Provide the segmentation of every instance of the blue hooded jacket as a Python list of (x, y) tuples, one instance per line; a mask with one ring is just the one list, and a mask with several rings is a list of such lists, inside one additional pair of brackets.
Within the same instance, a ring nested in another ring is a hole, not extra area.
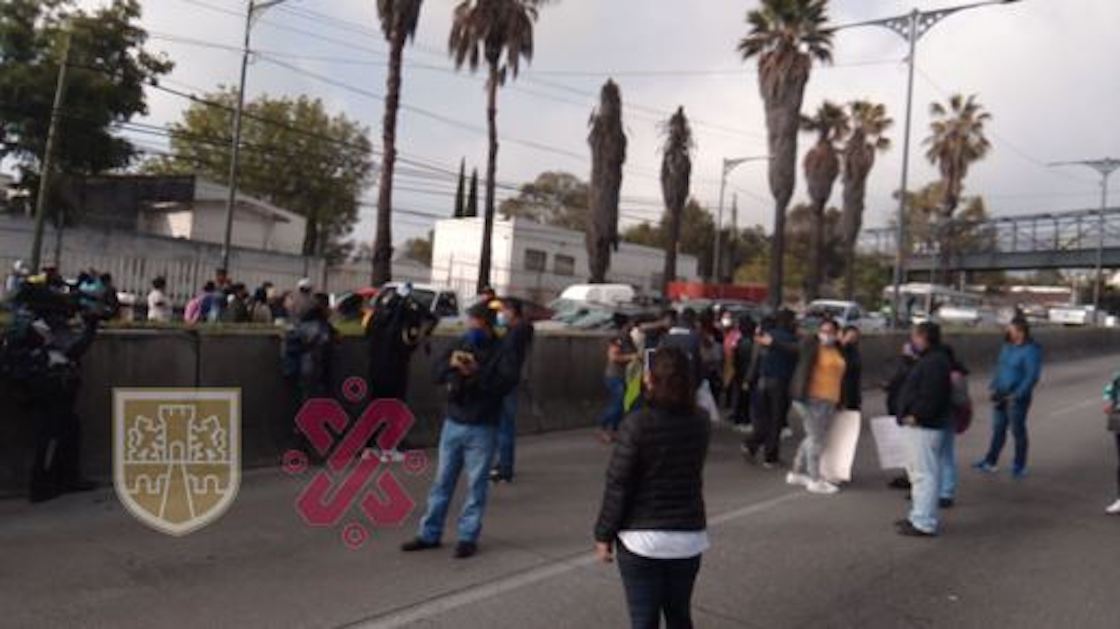
[(1000, 353), (995, 374), (990, 386), (991, 391), (1012, 397), (1018, 400), (1029, 400), (1041, 374), (1042, 362), (1042, 348), (1031, 339), (1021, 345), (1005, 343)]

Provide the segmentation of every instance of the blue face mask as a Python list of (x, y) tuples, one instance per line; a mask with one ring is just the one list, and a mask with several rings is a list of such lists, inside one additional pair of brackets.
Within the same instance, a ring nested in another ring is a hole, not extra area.
[(496, 322), (499, 327), (508, 327), (509, 323), (508, 317), (504, 311), (499, 311), (496, 316)]

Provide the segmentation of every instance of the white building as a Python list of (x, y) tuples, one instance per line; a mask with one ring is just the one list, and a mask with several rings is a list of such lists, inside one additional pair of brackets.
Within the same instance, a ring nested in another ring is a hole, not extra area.
[[(139, 215), (137, 229), (141, 233), (219, 244), (224, 241), (226, 208), (228, 187), (196, 178), (193, 199), (189, 204), (177, 202), (150, 203)], [(306, 219), (302, 216), (255, 198), (237, 194), (231, 240), (232, 246), (280, 253), (301, 254), (305, 233)]]
[[(556, 297), (568, 285), (586, 282), (590, 274), (584, 233), (546, 225), (519, 218), (494, 221), (492, 243), (491, 284), (498, 294), (519, 296), (538, 302), (546, 302)], [(452, 288), (462, 296), (473, 295), (476, 287), (483, 227), (483, 218), (440, 219), (435, 224), (431, 284)], [(623, 242), (617, 252), (612, 252), (607, 281), (633, 285), (641, 295), (660, 294), (665, 253), (661, 249)], [(690, 255), (677, 255), (677, 277), (686, 280), (697, 279), (697, 259)]]

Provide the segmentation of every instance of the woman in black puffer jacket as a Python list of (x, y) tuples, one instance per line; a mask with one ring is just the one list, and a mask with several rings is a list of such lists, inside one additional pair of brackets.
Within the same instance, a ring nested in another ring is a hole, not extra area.
[(692, 627), (690, 608), (692, 591), (700, 565), (701, 554), (708, 548), (702, 478), (709, 440), (710, 420), (696, 405), (692, 371), (687, 355), (677, 348), (662, 348), (654, 354), (650, 370), (645, 376), (647, 406), (627, 416), (622, 423), (608, 469), (603, 502), (594, 531), (597, 556), (604, 562), (612, 562), (617, 548), (619, 568), (624, 583), (632, 627), (657, 627), (663, 614), (670, 629)]

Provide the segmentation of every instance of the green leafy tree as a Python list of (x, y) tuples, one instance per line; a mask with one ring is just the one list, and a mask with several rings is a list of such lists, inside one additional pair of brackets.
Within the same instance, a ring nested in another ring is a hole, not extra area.
[(376, 232), (372, 260), (372, 285), (378, 286), (391, 279), (392, 241), (391, 223), (393, 178), (396, 160), (396, 135), (402, 76), (403, 50), (408, 39), (414, 37), (423, 0), (377, 0), (376, 7), (383, 34), (389, 45), (389, 53), (384, 114), (382, 127), (383, 155), (381, 162), (378, 195)]
[(517, 77), (521, 60), (531, 61), (534, 49), (534, 25), (538, 17), (538, 8), (545, 0), (464, 0), (455, 7), (448, 47), (458, 69), (466, 65), (475, 72), (484, 61), (488, 69), (487, 86), (488, 156), (483, 238), (477, 285), (479, 291), (490, 283), (493, 222), (495, 213), (495, 200), (498, 145), (497, 118), (497, 91), (510, 75)]
[(432, 260), (433, 244), (434, 232), (429, 231), (427, 237), (423, 238), (413, 238), (409, 239), (404, 243), (403, 252), (404, 257), (421, 263), (430, 267)]
[(97, 10), (80, 10), (74, 0), (5, 0), (0, 3), (0, 160), (9, 160), (20, 172), (24, 185), (32, 186), (36, 184), (46, 143), (66, 34), (70, 33), (69, 61), (70, 69), (54, 159), (56, 169), (63, 174), (90, 175), (128, 166), (136, 154), (129, 141), (113, 133), (112, 126), (148, 112), (143, 85), (168, 73), (174, 65), (162, 55), (146, 50), (147, 32), (140, 27), (141, 8), (139, 0), (113, 0)]
[[(689, 199), (682, 211), (681, 215), (677, 250), (683, 254), (692, 255), (698, 257), (698, 273), (703, 277), (711, 274), (711, 263), (714, 246), (715, 222), (711, 212), (702, 207), (696, 199)], [(624, 241), (663, 249), (667, 247), (669, 240), (669, 216), (666, 212), (657, 224), (646, 222), (631, 226), (622, 233), (621, 237)]]
[(759, 89), (764, 103), (769, 145), (769, 185), (775, 201), (774, 237), (771, 243), (773, 264), (770, 269), (769, 288), (772, 305), (780, 305), (782, 301), (786, 211), (795, 187), (798, 134), (803, 97), (813, 60), (830, 63), (833, 32), (827, 25), (827, 0), (761, 0), (760, 8), (750, 11), (747, 17), (750, 30), (737, 47), (745, 61), (757, 57)]
[(618, 229), (620, 192), (622, 183), (623, 167), (626, 157), (627, 139), (623, 129), (621, 95), (618, 86), (609, 79), (601, 89), (599, 106), (592, 114), (590, 124), (591, 129), (588, 140), (592, 151), (591, 185), (589, 202), (590, 208), (586, 225), (587, 235), (586, 241), (589, 255), (590, 279), (592, 283), (606, 282), (606, 274), (610, 266), (611, 248), (617, 250), (619, 239)]
[[(372, 170), (371, 148), (366, 128), (342, 115), (330, 116), (320, 99), (263, 96), (246, 104), (242, 130), (243, 149), (240, 161), (239, 190), (304, 216), (307, 220), (303, 248), (304, 255), (328, 254), (335, 252), (358, 218), (362, 194), (369, 181)], [(221, 108), (197, 101), (183, 112), (181, 121), (171, 125), (171, 154), (146, 164), (146, 170), (155, 173), (195, 173), (218, 182), (225, 182), (228, 177), (231, 110), (236, 101), (236, 90), (225, 89), (205, 97), (206, 101), (221, 103)]]
[(588, 184), (571, 173), (557, 171), (549, 171), (539, 174), (535, 181), (522, 185), (517, 196), (503, 201), (499, 209), (500, 213), (507, 218), (516, 217), (524, 218), (540, 223), (580, 231), (585, 230), (587, 225), (590, 190)]

